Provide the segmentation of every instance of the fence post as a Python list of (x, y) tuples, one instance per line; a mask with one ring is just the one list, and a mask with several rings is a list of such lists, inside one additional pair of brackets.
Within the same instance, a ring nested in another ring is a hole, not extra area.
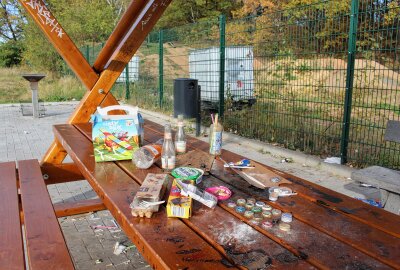
[(355, 60), (356, 50), (357, 28), (358, 18), (358, 12), (359, 0), (352, 0), (351, 4), (350, 23), (349, 31), (348, 48), (348, 56), (346, 76), (346, 88), (344, 106), (344, 112), (342, 126), (342, 132), (340, 152), (341, 158), (341, 164), (347, 163), (348, 146), (349, 140), (350, 124), (351, 116), (352, 98), (354, 75)]
[(218, 113), (219, 111), (219, 116), (222, 117), (224, 113), (224, 98), (225, 76), (225, 54), (226, 32), (226, 19), (225, 15), (220, 15), (219, 19), (220, 33), (220, 49), (219, 47), (220, 57), (219, 78), (219, 108)]
[(129, 64), (131, 60), (130, 60), (125, 67), (125, 72), (126, 82), (126, 86), (125, 99), (126, 101), (130, 99), (130, 91), (129, 86), (130, 82), (129, 73)]
[(89, 45), (86, 45), (86, 56), (87, 62), (91, 63), (90, 62), (90, 50)]
[(163, 51), (164, 53), (163, 46), (163, 29), (159, 30), (159, 105), (160, 109), (162, 107), (163, 99), (164, 82), (163, 79)]

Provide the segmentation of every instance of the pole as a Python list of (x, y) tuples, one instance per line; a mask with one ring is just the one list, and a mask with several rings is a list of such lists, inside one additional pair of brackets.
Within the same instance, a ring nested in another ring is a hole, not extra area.
[(130, 61), (132, 61), (131, 59), (127, 64), (125, 68), (126, 85), (125, 99), (126, 101), (130, 99), (130, 90), (129, 86), (130, 82), (129, 73), (129, 65)]
[(351, 114), (354, 73), (355, 62), (356, 48), (357, 28), (358, 18), (358, 12), (359, 0), (352, 0), (351, 7), (350, 24), (348, 46), (348, 60), (347, 64), (346, 87), (344, 107), (344, 113), (342, 125), (342, 132), (340, 152), (341, 158), (341, 164), (347, 163), (348, 148), (350, 127)]
[(218, 107), (219, 116), (222, 117), (224, 112), (224, 102), (225, 96), (224, 98), (225, 77), (225, 54), (226, 32), (226, 19), (225, 15), (221, 15), (219, 18), (220, 32), (220, 59), (219, 80), (219, 109)]
[(89, 64), (90, 62), (90, 50), (89, 45), (86, 45), (86, 59)]
[(159, 105), (160, 109), (162, 107), (163, 99), (164, 82), (163, 79), (163, 51), (163, 29), (159, 30)]
[(30, 86), (32, 93), (32, 102), (33, 114), (33, 118), (39, 118), (39, 111), (38, 94), (38, 81), (32, 81), (30, 82)]

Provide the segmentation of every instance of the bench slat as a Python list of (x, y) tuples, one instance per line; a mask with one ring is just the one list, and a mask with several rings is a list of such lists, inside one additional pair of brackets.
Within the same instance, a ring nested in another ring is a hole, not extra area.
[(0, 226), (1, 230), (0, 237), (0, 269), (5, 269), (14, 270), (25, 269), (23, 246), (19, 209), (16, 172), (15, 162), (8, 162), (4, 163), (0, 163), (0, 220)]
[(45, 184), (41, 172), (39, 164), (37, 160), (26, 160), (22, 161), (18, 161), (18, 169), (19, 173), (21, 197), (23, 208), (29, 268), (32, 270), (39, 269), (74, 269), (74, 267), (57, 219)]

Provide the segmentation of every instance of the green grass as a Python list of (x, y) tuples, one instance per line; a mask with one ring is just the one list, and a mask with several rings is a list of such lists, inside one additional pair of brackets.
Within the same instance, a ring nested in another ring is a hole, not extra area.
[(29, 82), (22, 78), (21, 74), (34, 73), (41, 73), (46, 74), (45, 78), (39, 82), (39, 99), (47, 102), (54, 101), (61, 101), (80, 100), (83, 96), (86, 90), (80, 81), (72, 75), (65, 76), (60, 78), (52, 74), (33, 70), (27, 67), (22, 67), (18, 68), (0, 68), (0, 103), (8, 103), (31, 102), (31, 94)]

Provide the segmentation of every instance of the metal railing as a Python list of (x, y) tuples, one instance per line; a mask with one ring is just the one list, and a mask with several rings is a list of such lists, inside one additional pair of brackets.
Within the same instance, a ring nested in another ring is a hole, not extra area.
[[(312, 154), (340, 157), (342, 162), (360, 166), (376, 164), (400, 170), (400, 147), (398, 143), (383, 141), (387, 120), (400, 120), (400, 30), (399, 25), (400, 7), (397, 1), (348, 0), (342, 1), (323, 1), (308, 5), (288, 5), (282, 8), (269, 9), (256, 16), (240, 19), (228, 20), (223, 16), (215, 19), (151, 33), (136, 54), (139, 63), (136, 70), (126, 70), (124, 84), (117, 83), (113, 92), (121, 97), (125, 96), (130, 102), (142, 107), (171, 113), (173, 109), (173, 79), (187, 77), (197, 78), (202, 88), (202, 104), (205, 111), (218, 111), (223, 117), (225, 129), (243, 136), (273, 143)], [(134, 81), (130, 81), (131, 71), (139, 75)], [(89, 56), (98, 49), (88, 49)]]

